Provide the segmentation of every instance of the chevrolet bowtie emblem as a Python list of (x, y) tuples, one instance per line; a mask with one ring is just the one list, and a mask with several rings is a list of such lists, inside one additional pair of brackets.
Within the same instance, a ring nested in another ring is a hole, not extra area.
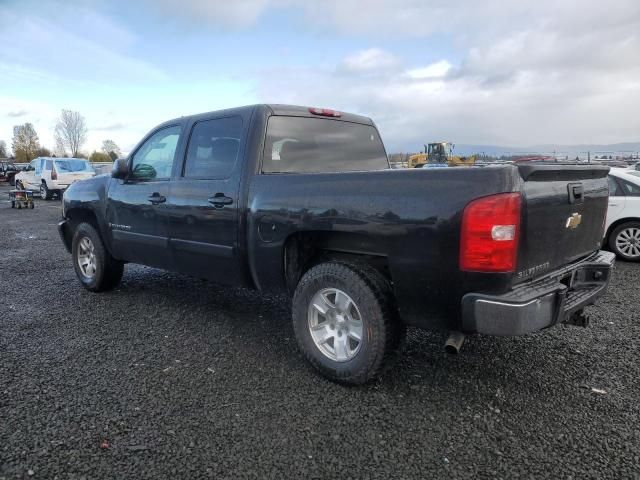
[(578, 227), (581, 223), (582, 219), (582, 215), (577, 213), (573, 213), (569, 218), (567, 218), (566, 224), (566, 228), (570, 229), (574, 229)]

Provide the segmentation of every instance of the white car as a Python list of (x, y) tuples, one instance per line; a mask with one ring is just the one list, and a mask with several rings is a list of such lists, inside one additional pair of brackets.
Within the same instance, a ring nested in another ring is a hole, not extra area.
[(17, 174), (15, 180), (17, 188), (21, 188), (39, 191), (42, 198), (48, 201), (55, 194), (61, 195), (68, 186), (76, 181), (90, 178), (96, 175), (96, 172), (88, 161), (83, 159), (71, 158), (40, 157), (31, 161), (26, 170)]
[(617, 256), (623, 259), (633, 261), (640, 261), (640, 171), (618, 168), (611, 168), (609, 175), (609, 204), (606, 222), (605, 236), (604, 241)]

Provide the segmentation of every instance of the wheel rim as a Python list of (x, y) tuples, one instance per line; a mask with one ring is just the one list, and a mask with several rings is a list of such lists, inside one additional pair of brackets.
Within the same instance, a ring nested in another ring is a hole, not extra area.
[(616, 246), (618, 250), (626, 256), (632, 258), (636, 258), (640, 257), (640, 228), (631, 227), (623, 230), (616, 236)]
[(356, 304), (350, 296), (341, 290), (334, 288), (327, 288), (317, 292), (312, 299), (308, 311), (308, 326), (311, 337), (319, 351), (330, 359), (337, 362), (345, 362), (354, 358), (361, 349), (363, 341), (363, 322), (362, 317)]
[(46, 188), (44, 184), (43, 183), (40, 187), (40, 190), (41, 198), (45, 198), (46, 196)]
[(78, 243), (77, 258), (78, 265), (83, 276), (88, 279), (93, 279), (96, 272), (96, 260), (94, 244), (92, 243), (91, 239), (87, 237), (83, 237)]

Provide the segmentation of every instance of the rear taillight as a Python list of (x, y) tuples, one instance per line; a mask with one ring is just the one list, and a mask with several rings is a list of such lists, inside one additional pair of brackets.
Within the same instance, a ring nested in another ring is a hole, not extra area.
[(505, 193), (484, 197), (470, 202), (464, 209), (462, 222), (460, 252), (460, 269), (465, 271), (488, 272), (513, 272), (516, 266), (517, 252), (520, 226), (521, 198), (519, 193)]
[(52, 168), (51, 175), (51, 179), (53, 180), (57, 180), (58, 177), (56, 169), (54, 165)]

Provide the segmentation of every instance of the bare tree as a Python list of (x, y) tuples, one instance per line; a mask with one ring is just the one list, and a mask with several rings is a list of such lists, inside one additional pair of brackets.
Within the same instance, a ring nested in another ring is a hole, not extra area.
[(14, 134), (12, 142), (12, 148), (16, 159), (20, 162), (28, 162), (37, 156), (37, 152), (40, 147), (38, 135), (30, 122), (23, 125), (14, 126), (13, 130)]
[(65, 146), (61, 138), (56, 137), (55, 140), (56, 144), (54, 150), (54, 152), (57, 157), (67, 157), (67, 154)]
[(102, 151), (106, 154), (113, 160), (118, 159), (121, 155), (121, 151), (117, 144), (113, 140), (107, 139), (102, 142)]
[(0, 140), (0, 158), (7, 158), (8, 155), (6, 143), (4, 140)]
[(85, 119), (80, 113), (69, 110), (62, 110), (61, 115), (56, 125), (54, 134), (56, 141), (56, 145), (62, 145), (70, 151), (72, 157), (76, 157), (80, 149), (87, 139), (87, 129)]

